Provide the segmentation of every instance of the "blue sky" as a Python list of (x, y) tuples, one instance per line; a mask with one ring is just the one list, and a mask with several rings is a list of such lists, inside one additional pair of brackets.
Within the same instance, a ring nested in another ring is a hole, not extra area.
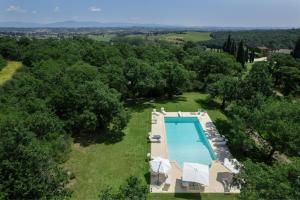
[(255, 26), (300, 27), (300, 0), (0, 0), (0, 21), (12, 21), (31, 22), (46, 23), (70, 20), (83, 21), (114, 22), (147, 23), (176, 25), (199, 26)]

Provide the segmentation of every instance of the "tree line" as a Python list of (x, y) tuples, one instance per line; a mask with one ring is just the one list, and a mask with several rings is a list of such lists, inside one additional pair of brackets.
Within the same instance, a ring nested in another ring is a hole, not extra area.
[(258, 30), (236, 31), (220, 31), (211, 33), (212, 40), (199, 42), (200, 44), (208, 47), (209, 48), (213, 48), (222, 49), (224, 42), (226, 42), (228, 35), (231, 34), (232, 38), (237, 41), (242, 41), (243, 39), (245, 45), (251, 48), (260, 47), (264, 46), (268, 48), (273, 50), (280, 49), (293, 49), (296, 41), (300, 34), (300, 29), (289, 29), (285, 30)]

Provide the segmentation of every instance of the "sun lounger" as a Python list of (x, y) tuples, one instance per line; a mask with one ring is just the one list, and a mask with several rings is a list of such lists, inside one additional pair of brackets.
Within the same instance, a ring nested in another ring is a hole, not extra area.
[(148, 138), (151, 143), (160, 143), (160, 139), (154, 138), (150, 136), (148, 137), (150, 138)]
[(162, 135), (156, 134), (149, 133), (149, 138), (155, 139), (159, 139), (162, 137), (160, 136)]
[(179, 118), (180, 117), (182, 117), (182, 114), (180, 110), (178, 113)]
[(183, 188), (187, 188), (189, 186), (189, 182), (188, 182), (181, 180), (181, 185)]
[(221, 146), (222, 145), (226, 145), (228, 143), (225, 141), (221, 142), (215, 142), (214, 145), (220, 145)]
[(213, 142), (227, 142), (229, 141), (225, 138), (223, 137), (220, 137), (212, 139)]
[(157, 116), (161, 115), (155, 110), (157, 109), (153, 109), (152, 114)]
[(161, 111), (165, 116), (167, 114), (164, 108), (162, 106)]

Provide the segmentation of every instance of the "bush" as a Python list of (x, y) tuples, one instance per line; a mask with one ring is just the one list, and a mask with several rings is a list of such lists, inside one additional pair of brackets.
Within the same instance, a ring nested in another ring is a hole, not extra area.
[(117, 192), (115, 193), (113, 192), (111, 187), (109, 187), (101, 191), (101, 193), (99, 197), (100, 200), (116, 200), (114, 199), (123, 200), (146, 200), (147, 195), (148, 191), (147, 186), (141, 183), (141, 182), (137, 177), (133, 176), (132, 176), (127, 179), (127, 183), (119, 188)]

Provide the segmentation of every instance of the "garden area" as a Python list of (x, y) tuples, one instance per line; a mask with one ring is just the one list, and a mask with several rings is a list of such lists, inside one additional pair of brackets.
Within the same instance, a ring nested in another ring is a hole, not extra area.
[[(171, 100), (152, 101), (146, 101), (129, 107), (131, 115), (130, 121), (124, 131), (124, 136), (121, 141), (114, 143), (99, 142), (95, 141), (89, 144), (76, 142), (72, 146), (72, 150), (69, 161), (66, 164), (66, 168), (74, 172), (75, 178), (71, 183), (70, 188), (74, 191), (72, 199), (96, 199), (102, 189), (109, 185), (115, 188), (119, 187), (129, 175), (135, 175), (145, 182), (149, 180), (149, 170), (148, 163), (146, 159), (146, 155), (150, 150), (150, 146), (147, 142), (146, 138), (151, 126), (151, 122), (150, 118), (152, 109), (163, 107), (168, 111), (195, 111), (199, 108), (205, 108), (213, 120), (226, 120), (226, 116), (221, 111), (216, 108), (210, 107), (205, 103), (208, 95), (199, 93), (186, 93)], [(232, 195), (216, 194), (193, 195), (189, 194), (150, 194), (149, 199), (184, 199), (188, 198), (217, 199), (233, 199), (237, 196)]]

